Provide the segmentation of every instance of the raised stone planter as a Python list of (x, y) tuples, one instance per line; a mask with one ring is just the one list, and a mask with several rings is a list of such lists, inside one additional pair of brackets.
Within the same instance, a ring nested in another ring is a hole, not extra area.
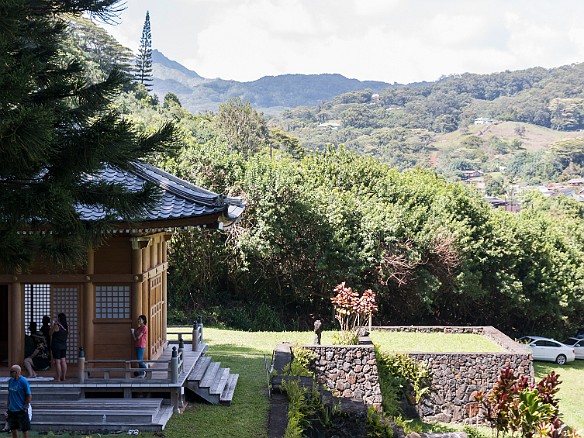
[[(418, 326), (373, 326), (373, 330), (420, 332), (465, 333), (478, 334), (487, 337), (503, 348), (505, 352), (493, 353), (429, 353), (401, 352), (426, 365), (429, 369), (432, 377), (431, 392), (415, 409), (419, 416), (428, 421), (475, 423), (482, 420), (479, 407), (473, 396), (478, 391), (488, 391), (492, 389), (503, 369), (510, 368), (517, 374), (527, 376), (533, 381), (534, 375), (531, 355), (527, 348), (518, 344), (494, 327)], [(368, 343), (368, 338), (360, 339), (361, 345), (350, 346), (328, 345), (307, 345), (303, 346), (317, 354), (314, 366), (314, 371), (318, 382), (323, 385), (336, 396), (358, 400), (368, 405), (380, 407), (382, 399), (379, 383), (375, 352), (372, 344)]]
[(432, 377), (431, 392), (429, 396), (425, 397), (417, 408), (418, 415), (428, 421), (475, 423), (480, 417), (479, 407), (473, 396), (478, 391), (490, 391), (498, 379), (502, 369), (511, 368), (516, 374), (528, 376), (533, 382), (534, 374), (531, 356), (528, 349), (518, 344), (498, 330), (493, 327), (442, 327), (438, 326), (418, 327), (407, 326), (393, 327), (375, 327), (374, 330), (422, 332), (467, 333), (479, 334), (488, 337), (507, 351), (499, 353), (425, 353), (403, 352), (416, 360), (424, 363), (429, 369)]

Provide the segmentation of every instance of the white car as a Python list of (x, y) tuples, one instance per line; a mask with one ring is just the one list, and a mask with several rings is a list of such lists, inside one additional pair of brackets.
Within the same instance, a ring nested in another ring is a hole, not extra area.
[(566, 339), (562, 342), (562, 343), (571, 347), (574, 349), (576, 359), (584, 359), (584, 338), (579, 338), (571, 337)]
[(517, 340), (518, 342), (526, 345), (530, 349), (534, 360), (551, 361), (561, 365), (575, 360), (575, 353), (574, 348), (559, 342), (553, 339), (536, 336), (525, 336)]

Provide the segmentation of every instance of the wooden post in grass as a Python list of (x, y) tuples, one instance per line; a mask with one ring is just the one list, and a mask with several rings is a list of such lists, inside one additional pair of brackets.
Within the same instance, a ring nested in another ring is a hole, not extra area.
[(199, 332), (200, 340), (201, 342), (203, 339), (203, 319), (202, 314), (199, 314), (198, 319)]

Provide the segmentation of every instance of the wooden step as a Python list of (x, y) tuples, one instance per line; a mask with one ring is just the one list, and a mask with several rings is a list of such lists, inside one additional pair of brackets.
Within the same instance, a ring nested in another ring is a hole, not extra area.
[[(71, 387), (60, 387), (57, 391), (55, 388), (48, 386), (35, 386), (31, 385), (31, 392), (35, 401), (50, 400), (78, 400), (81, 396), (81, 392), (79, 388)], [(6, 399), (8, 390), (4, 388), (0, 390), (0, 399)]]
[(126, 409), (122, 410), (109, 410), (105, 411), (97, 410), (75, 409), (68, 409), (56, 411), (55, 409), (35, 409), (33, 406), (33, 423), (54, 421), (57, 415), (60, 423), (84, 423), (97, 425), (106, 424), (112, 425), (129, 424), (139, 424), (143, 425), (152, 423), (157, 411), (142, 409), (142, 406), (135, 406), (133, 410)]
[(201, 356), (198, 360), (193, 370), (189, 375), (188, 380), (196, 381), (200, 381), (203, 377), (205, 373), (207, 368), (211, 362), (211, 357), (207, 356)]
[(211, 362), (207, 368), (203, 377), (199, 383), (199, 388), (210, 388), (214, 382), (217, 374), (220, 368), (220, 362)]
[(229, 374), (225, 387), (220, 397), (220, 403), (226, 405), (230, 405), (233, 398), (234, 393), (236, 386), (238, 380), (239, 374)]
[(217, 373), (212, 384), (209, 389), (209, 394), (218, 394), (218, 395), (222, 394), (230, 374), (229, 372), (229, 368), (220, 368)]
[[(155, 415), (152, 416), (151, 422), (141, 424), (134, 421), (125, 421), (123, 417), (118, 417), (114, 418), (106, 412), (106, 424), (103, 423), (103, 413), (100, 418), (98, 414), (98, 421), (91, 421), (86, 417), (80, 417), (65, 424), (60, 417), (60, 412), (53, 410), (53, 417), (45, 421), (40, 421), (39, 417), (34, 416), (36, 413), (33, 407), (33, 429), (47, 431), (63, 432), (64, 430), (82, 432), (93, 434), (112, 433), (126, 433), (130, 430), (138, 430), (141, 432), (161, 432), (165, 427), (167, 422), (173, 414), (173, 407), (168, 403), (163, 403)], [(125, 420), (133, 420), (129, 416)]]
[(103, 411), (116, 410), (121, 411), (130, 409), (134, 409), (138, 406), (148, 410), (155, 410), (160, 408), (164, 400), (160, 398), (145, 398), (135, 399), (125, 398), (121, 399), (117, 398), (87, 398), (74, 401), (72, 400), (37, 400), (34, 398), (32, 402), (33, 409), (76, 410), (74, 409), (95, 410), (99, 410)]
[(185, 383), (185, 387), (209, 403), (214, 404), (224, 404), (229, 405), (232, 400), (235, 388), (239, 375), (231, 374), (229, 368), (222, 368), (219, 362), (213, 362), (211, 357), (207, 356), (202, 356), (197, 361), (192, 371), (189, 375)]

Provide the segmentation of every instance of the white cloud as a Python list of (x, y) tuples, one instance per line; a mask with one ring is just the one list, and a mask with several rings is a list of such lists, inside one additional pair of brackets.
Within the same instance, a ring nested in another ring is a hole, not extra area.
[(127, 0), (128, 9), (122, 16), (123, 23), (112, 31), (119, 41), (133, 49), (137, 49), (146, 10), (150, 10), (152, 30), (153, 47), (204, 76), (241, 80), (255, 80), (262, 76), (289, 73), (337, 73), (360, 79), (406, 82), (437, 79), (440, 75), (469, 72), (484, 73), (541, 66), (552, 67), (584, 60), (584, 27), (579, 21), (584, 14), (584, 3), (580, 0), (472, 0), (142, 0)]

